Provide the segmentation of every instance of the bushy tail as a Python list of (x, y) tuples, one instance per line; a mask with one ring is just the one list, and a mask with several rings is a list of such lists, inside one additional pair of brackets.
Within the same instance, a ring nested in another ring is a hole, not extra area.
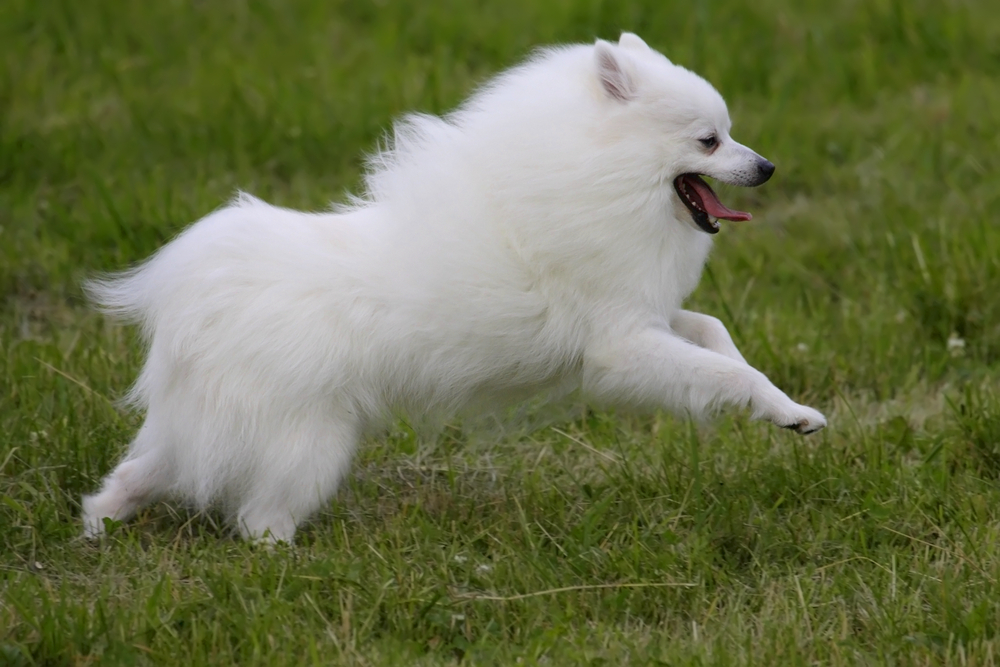
[(122, 322), (141, 325), (146, 334), (148, 330), (153, 294), (151, 293), (149, 276), (151, 260), (136, 267), (119, 273), (107, 274), (85, 281), (83, 287), (85, 294), (98, 310)]
[[(83, 288), (90, 301), (102, 312), (119, 321), (139, 325), (142, 336), (147, 346), (152, 345), (153, 334), (156, 327), (154, 302), (159, 295), (155, 289), (157, 282), (155, 256), (144, 263), (123, 272), (107, 274), (85, 281)], [(133, 386), (115, 402), (123, 408), (147, 409), (154, 379), (148, 359)]]
[[(83, 288), (90, 301), (102, 312), (120, 321), (141, 325), (147, 334), (151, 333), (152, 320), (171, 299), (172, 294), (185, 280), (185, 273), (191, 266), (192, 257), (196, 260), (203, 256), (195, 251), (201, 243), (193, 243), (190, 234), (200, 225), (194, 224), (139, 265), (122, 272), (102, 275), (84, 282)], [(203, 225), (209, 218), (238, 215), (244, 209), (267, 207), (265, 203), (241, 192), (224, 207), (202, 220)]]

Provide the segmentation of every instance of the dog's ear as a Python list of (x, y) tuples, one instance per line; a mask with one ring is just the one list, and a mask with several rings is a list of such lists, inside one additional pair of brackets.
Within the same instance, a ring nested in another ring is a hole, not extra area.
[(627, 102), (635, 98), (635, 77), (630, 72), (630, 63), (617, 52), (614, 45), (603, 40), (598, 40), (595, 45), (595, 52), (598, 77), (604, 90), (608, 96), (621, 102)]
[(627, 32), (623, 32), (618, 42), (618, 45), (623, 48), (631, 49), (640, 52), (649, 51), (650, 47), (636, 34)]

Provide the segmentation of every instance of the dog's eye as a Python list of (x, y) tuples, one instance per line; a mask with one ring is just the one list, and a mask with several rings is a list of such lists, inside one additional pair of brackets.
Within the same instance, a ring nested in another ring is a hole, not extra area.
[(717, 138), (714, 134), (710, 136), (699, 140), (702, 145), (706, 148), (710, 149), (716, 146), (718, 142)]

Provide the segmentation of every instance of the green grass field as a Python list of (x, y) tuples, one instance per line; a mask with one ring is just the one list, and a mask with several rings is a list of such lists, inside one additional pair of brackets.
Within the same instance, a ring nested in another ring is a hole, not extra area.
[[(679, 664), (994, 665), (1000, 662), (1000, 86), (1000, 11), (991, 0), (874, 0), (867, 2), (588, 0), (429, 3), (361, 0), (164, 2), (4, 0), (0, 13), (0, 665), (208, 664)], [(586, 412), (537, 430), (478, 431), (455, 424), (420, 439), (402, 423), (366, 445), (351, 480), (290, 547), (258, 548), (235, 539), (217, 516), (156, 504), (96, 545), (80, 539), (79, 500), (113, 466), (141, 419), (114, 406), (142, 362), (134, 332), (111, 325), (86, 308), (80, 280), (140, 260), (242, 188), (279, 205), (318, 209), (358, 186), (360, 165), (393, 118), (408, 110), (445, 112), (494, 72), (516, 63), (539, 44), (616, 37), (622, 29), (638, 31), (653, 46), (710, 79), (729, 100), (735, 137), (777, 163), (776, 177), (758, 190), (724, 189), (728, 204), (755, 212), (754, 222), (725, 225), (692, 306), (723, 318), (747, 358), (794, 398), (827, 412), (830, 428), (806, 439), (731, 413), (708, 425), (671, 417)]]

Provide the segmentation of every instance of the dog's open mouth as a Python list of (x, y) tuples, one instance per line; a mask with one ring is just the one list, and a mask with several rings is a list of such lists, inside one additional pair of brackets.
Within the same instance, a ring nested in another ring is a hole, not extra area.
[(744, 221), (752, 219), (751, 213), (733, 210), (722, 204), (713, 190), (698, 174), (689, 173), (678, 176), (674, 181), (674, 187), (680, 199), (690, 211), (694, 221), (702, 230), (713, 235), (719, 231), (718, 219), (722, 219), (734, 221)]

